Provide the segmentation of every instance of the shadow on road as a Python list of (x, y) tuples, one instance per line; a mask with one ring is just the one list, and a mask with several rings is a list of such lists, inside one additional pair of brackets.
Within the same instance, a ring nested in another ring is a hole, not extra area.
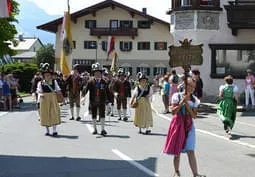
[(242, 135), (232, 134), (231, 140), (238, 140), (242, 138), (255, 138), (255, 136), (250, 136)]
[(59, 138), (62, 139), (60, 138), (69, 139), (77, 139), (80, 137), (78, 136), (64, 135), (60, 135), (62, 134), (59, 135), (53, 138)]
[[(17, 156), (6, 156), (2, 155), (0, 158), (0, 167), (1, 165), (0, 176), (3, 177), (12, 177), (16, 176), (21, 177), (64, 177), (148, 177), (149, 175), (135, 167), (134, 167), (127, 162), (122, 160), (95, 159), (87, 158), (79, 158), (57, 157), (39, 157)], [(137, 162), (143, 165), (147, 168), (154, 172), (156, 167), (156, 158), (155, 157), (142, 160)]]
[(101, 136), (97, 136), (96, 138), (115, 138), (126, 139), (130, 138), (130, 136), (124, 135), (106, 135), (105, 137)]

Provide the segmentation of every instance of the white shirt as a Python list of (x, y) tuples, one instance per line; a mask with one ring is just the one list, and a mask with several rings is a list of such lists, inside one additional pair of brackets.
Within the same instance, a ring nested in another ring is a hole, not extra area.
[[(37, 93), (43, 93), (42, 84), (40, 83), (43, 81), (40, 81), (39, 83), (38, 81), (37, 89)], [(54, 80), (55, 88), (54, 92), (55, 90), (55, 92), (60, 91), (61, 91), (61, 90), (56, 80)]]
[[(135, 87), (133, 94), (133, 96), (135, 99), (138, 95), (139, 97), (138, 92), (138, 87)], [(151, 87), (150, 86), (149, 97), (150, 101), (152, 101), (152, 99), (153, 91)], [(140, 89), (141, 89), (141, 88), (140, 87)]]
[[(200, 101), (197, 97), (193, 95), (193, 96), (195, 100), (194, 102), (190, 100), (189, 99), (188, 103), (191, 108), (196, 108), (200, 105)], [(180, 93), (178, 92), (176, 93), (174, 93), (172, 97), (172, 104), (177, 104), (181, 101), (179, 99), (180, 97)]]
[(238, 93), (238, 87), (236, 85), (232, 85), (226, 84), (225, 85), (221, 85), (219, 88), (219, 92), (222, 93), (224, 88), (228, 86), (233, 86), (234, 88), (233, 92), (234, 90), (234, 94)]

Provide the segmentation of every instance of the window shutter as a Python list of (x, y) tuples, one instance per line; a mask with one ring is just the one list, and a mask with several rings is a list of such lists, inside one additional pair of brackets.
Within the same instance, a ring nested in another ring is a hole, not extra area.
[(130, 28), (133, 28), (133, 21), (130, 21)]
[(140, 67), (137, 67), (137, 73), (140, 72)]
[(85, 28), (89, 28), (89, 21), (87, 20), (85, 20)]
[(120, 28), (123, 28), (124, 26), (124, 22), (122, 21), (120, 21)]
[(120, 41), (120, 50), (124, 51), (123, 50), (123, 41)]
[(132, 45), (132, 41), (130, 41), (129, 44), (129, 50), (131, 51), (133, 46)]
[(150, 42), (148, 42), (147, 45), (148, 45), (147, 49), (150, 50)]
[(165, 42), (164, 45), (164, 50), (167, 50), (167, 42)]
[(88, 41), (84, 41), (84, 49), (88, 49)]
[(157, 68), (154, 67), (153, 70), (154, 75), (156, 75), (157, 71)]
[(154, 42), (154, 50), (157, 50), (158, 48), (158, 42)]
[(164, 74), (168, 73), (167, 72), (167, 68), (164, 68)]
[(95, 19), (93, 22), (93, 28), (96, 28), (97, 24)]
[(141, 50), (141, 44), (142, 43), (138, 42), (138, 50)]
[(129, 71), (131, 76), (132, 76), (132, 67), (129, 67)]
[(150, 76), (150, 68), (147, 68), (147, 75)]

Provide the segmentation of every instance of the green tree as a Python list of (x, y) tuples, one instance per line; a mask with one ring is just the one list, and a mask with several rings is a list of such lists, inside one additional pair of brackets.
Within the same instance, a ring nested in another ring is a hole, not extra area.
[(15, 54), (15, 51), (11, 50), (6, 42), (7, 41), (13, 41), (15, 45), (14, 37), (17, 33), (16, 27), (15, 27), (14, 23), (18, 23), (18, 20), (14, 17), (17, 16), (19, 14), (19, 10), (18, 8), (19, 4), (14, 0), (11, 0), (12, 6), (11, 12), (12, 10), (12, 12), (8, 18), (0, 18), (0, 58), (4, 55), (6, 54), (13, 55)]
[(46, 46), (40, 48), (40, 49), (37, 53), (37, 63), (38, 67), (40, 67), (40, 63), (49, 63), (51, 68), (55, 67), (54, 66), (55, 55), (55, 51), (53, 45), (54, 44), (49, 44), (45, 45)]

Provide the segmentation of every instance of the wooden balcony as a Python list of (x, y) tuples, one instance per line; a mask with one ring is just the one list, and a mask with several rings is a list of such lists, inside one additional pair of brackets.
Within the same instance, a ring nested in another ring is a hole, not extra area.
[(223, 9), (221, 8), (220, 7), (220, 0), (172, 0), (172, 6), (170, 10), (166, 13), (170, 15), (171, 13), (175, 11), (192, 10), (211, 10), (220, 11)]
[(238, 1), (230, 1), (229, 4), (224, 6), (227, 12), (227, 16), (228, 26), (232, 29), (232, 33), (235, 37), (236, 36), (239, 29), (255, 29), (255, 0), (245, 1), (241, 1), (236, 0)]
[(111, 36), (109, 35), (116, 36), (132, 36), (133, 38), (138, 35), (138, 31), (137, 28), (91, 28), (90, 31), (90, 35), (95, 36), (99, 36), (97, 37), (104, 36)]

